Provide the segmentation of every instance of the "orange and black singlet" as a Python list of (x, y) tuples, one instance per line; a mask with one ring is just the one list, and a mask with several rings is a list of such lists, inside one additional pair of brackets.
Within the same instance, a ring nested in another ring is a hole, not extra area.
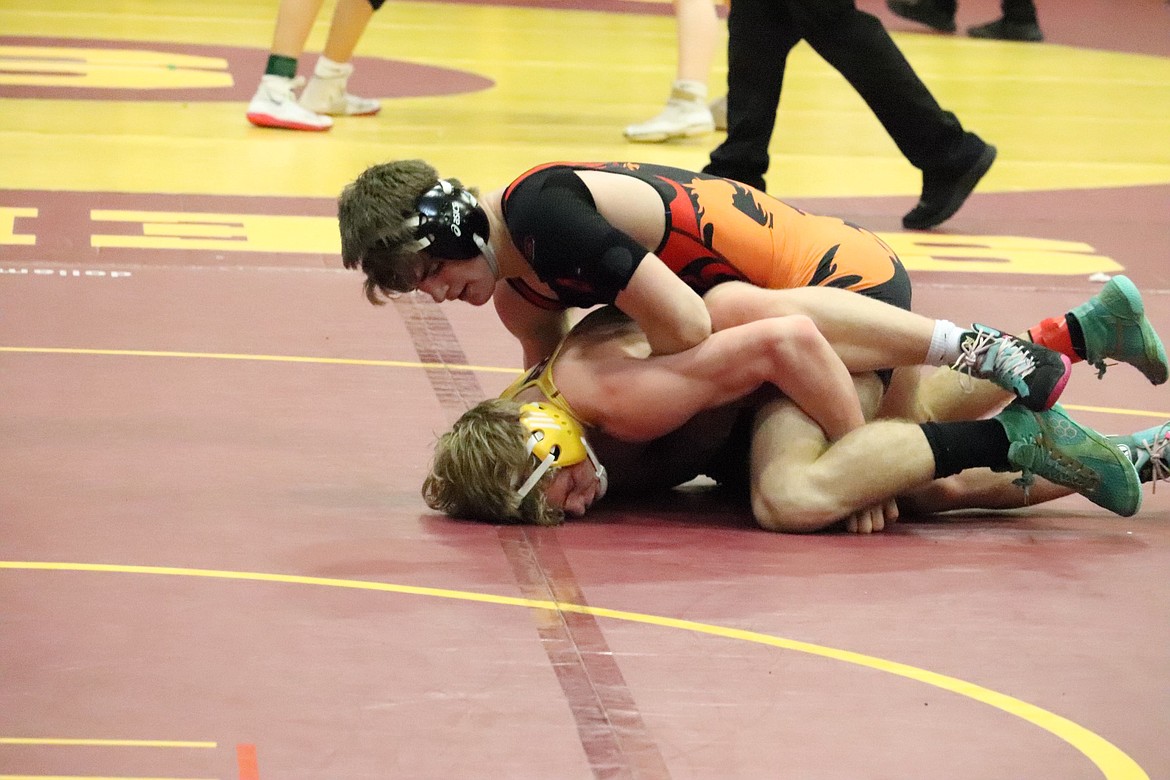
[[(660, 165), (618, 162), (552, 162), (527, 171), (505, 188), (502, 211), (511, 236), (537, 275), (558, 297), (552, 300), (518, 279), (508, 280), (528, 301), (544, 308), (584, 307), (611, 302), (629, 281), (645, 253), (653, 252), (700, 295), (722, 281), (741, 280), (764, 288), (783, 289), (807, 286), (830, 286), (853, 290), (907, 309), (910, 305), (910, 282), (894, 251), (873, 233), (840, 219), (806, 213), (755, 189), (728, 179)], [(574, 173), (585, 169), (627, 175), (649, 183), (662, 197), (666, 228), (658, 247), (644, 247), (602, 218), (585, 183)]]

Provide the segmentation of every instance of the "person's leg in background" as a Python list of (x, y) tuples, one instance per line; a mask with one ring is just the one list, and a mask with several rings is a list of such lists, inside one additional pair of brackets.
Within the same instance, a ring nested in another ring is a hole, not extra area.
[(347, 83), (353, 71), (352, 58), (357, 45), (382, 0), (337, 0), (328, 35), (323, 51), (315, 66), (313, 74), (300, 98), (300, 104), (318, 114), (349, 116), (364, 116), (378, 113), (381, 104), (376, 100), (348, 94)]
[(764, 178), (770, 164), (769, 147), (775, 124), (782, 86), (787, 55), (801, 38), (793, 25), (784, 0), (732, 0), (728, 19), (727, 138), (711, 152), (710, 161), (703, 170), (707, 173), (726, 177), (763, 190), (767, 187)]
[(895, 14), (903, 18), (923, 24), (939, 32), (955, 33), (956, 0), (887, 0), (887, 7)]
[(677, 64), (676, 75), (667, 104), (661, 113), (648, 121), (628, 126), (624, 134), (629, 140), (637, 142), (658, 142), (701, 135), (714, 131), (715, 124), (708, 102), (708, 81), (719, 33), (719, 21), (713, 0), (674, 0), (677, 31)]
[(970, 37), (1033, 42), (1043, 41), (1043, 34), (1039, 26), (1036, 10), (1033, 0), (1002, 0), (1002, 18), (985, 24), (969, 27), (967, 31)]
[(792, 15), (804, 39), (853, 86), (874, 113), (909, 162), (924, 173), (921, 201), (903, 219), (904, 228), (927, 229), (938, 225), (956, 213), (995, 160), (996, 149), (971, 132), (967, 132), (953, 113), (943, 110), (877, 18), (856, 8), (854, 0), (788, 0)]
[(247, 119), (256, 126), (303, 130), (327, 130), (333, 125), (329, 115), (367, 115), (377, 113), (380, 108), (378, 101), (352, 96), (345, 89), (353, 67), (350, 61), (357, 44), (382, 0), (337, 0), (325, 48), (314, 69), (314, 75), (298, 101), (295, 91), (302, 81), (296, 75), (298, 62), (324, 0), (281, 0), (266, 71), (247, 111)]
[[(1001, 6), (1003, 15), (1001, 19), (968, 28), (967, 33), (971, 37), (1023, 41), (1043, 41), (1043, 36), (1039, 26), (1033, 0), (1003, 0)], [(923, 24), (937, 31), (951, 33), (955, 31), (956, 0), (887, 0), (887, 7), (895, 14), (903, 18)]]

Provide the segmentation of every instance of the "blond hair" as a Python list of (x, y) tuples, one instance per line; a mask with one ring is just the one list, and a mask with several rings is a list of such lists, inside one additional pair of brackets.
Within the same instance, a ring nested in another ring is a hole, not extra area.
[(422, 496), (429, 507), (458, 518), (504, 523), (523, 523), (547, 526), (560, 524), (564, 518), (564, 511), (547, 505), (545, 494), (553, 469), (521, 500), (516, 489), (532, 473), (536, 463), (525, 447), (527, 434), (519, 422), (520, 402), (503, 399), (492, 399), (483, 402), (464, 413), (449, 431), (441, 436), (436, 444), (431, 470), (422, 487)]

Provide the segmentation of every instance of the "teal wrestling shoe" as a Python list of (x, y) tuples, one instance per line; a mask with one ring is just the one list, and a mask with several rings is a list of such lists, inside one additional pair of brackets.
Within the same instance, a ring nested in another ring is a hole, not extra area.
[(1170, 481), (1170, 421), (1160, 425), (1129, 435), (1113, 435), (1106, 437), (1130, 459), (1138, 473), (1141, 483), (1152, 483), (1156, 486), (1157, 481)]
[(1125, 276), (1119, 275), (1110, 279), (1099, 293), (1070, 312), (1081, 326), (1085, 341), (1086, 361), (1098, 369), (1098, 377), (1103, 376), (1106, 370), (1105, 360), (1109, 359), (1135, 366), (1154, 385), (1165, 383), (1169, 374), (1166, 351), (1163, 344), (1145, 314), (1143, 301), (1137, 287)]
[(1142, 501), (1141, 483), (1133, 462), (1120, 448), (1104, 436), (1077, 423), (1067, 416), (1058, 404), (1046, 412), (1035, 413), (1016, 401), (994, 418), (1002, 424), (1010, 442), (1008, 461), (1023, 473), (1017, 483), (1027, 489), (1038, 475), (1056, 484), (1071, 488), (1096, 504), (1124, 517), (1132, 516), (1140, 509)]

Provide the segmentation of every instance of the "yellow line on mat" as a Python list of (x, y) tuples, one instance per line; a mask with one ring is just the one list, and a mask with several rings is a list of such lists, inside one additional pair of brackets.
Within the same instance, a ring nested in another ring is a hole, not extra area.
[(0, 780), (217, 780), (213, 778), (164, 778), (135, 776), (131, 777), (127, 776), (110, 777), (104, 776), (92, 776), (88, 775), (82, 776), (71, 775), (67, 776), (59, 775), (0, 775)]
[(1165, 412), (1108, 407), (1104, 407), (1069, 404), (1062, 403), (1061, 406), (1067, 410), (1091, 412), (1122, 415), (1143, 416), (1158, 418), (1165, 420), (1170, 420), (1170, 412)]
[(217, 748), (217, 742), (195, 741), (150, 740), (100, 739), (42, 738), (30, 738), (0, 737), (0, 745), (37, 745), (60, 746), (97, 746), (142, 747), (195, 748)]
[[(471, 365), (364, 359), (314, 357), (304, 356), (166, 351), (99, 349), (0, 346), (0, 352), (21, 353), (93, 355), (144, 357), (160, 357), (319, 364), (414, 368), (438, 368), (484, 372), (517, 374), (520, 370), (511, 368)], [(1170, 412), (1066, 404), (1062, 405), (1069, 410), (1170, 419)]]
[(1131, 757), (1102, 737), (1077, 723), (1022, 700), (963, 680), (900, 663), (849, 651), (755, 632), (673, 618), (566, 603), (471, 592), (359, 580), (351, 580), (271, 573), (110, 564), (0, 561), (0, 569), (118, 573), (183, 576), (213, 579), (311, 585), (416, 595), (596, 616), (683, 630), (760, 644), (822, 657), (873, 669), (909, 679), (960, 695), (1003, 711), (1049, 732), (1080, 752), (1099, 769), (1107, 780), (1149, 780), (1149, 776)]
[(520, 369), (470, 365), (365, 359), (315, 357), (304, 356), (168, 351), (66, 348), (0, 346), (0, 352), (19, 353), (93, 355), (143, 357), (161, 357), (249, 361), (371, 366), (417, 368), (439, 368), (485, 372), (520, 373)]

